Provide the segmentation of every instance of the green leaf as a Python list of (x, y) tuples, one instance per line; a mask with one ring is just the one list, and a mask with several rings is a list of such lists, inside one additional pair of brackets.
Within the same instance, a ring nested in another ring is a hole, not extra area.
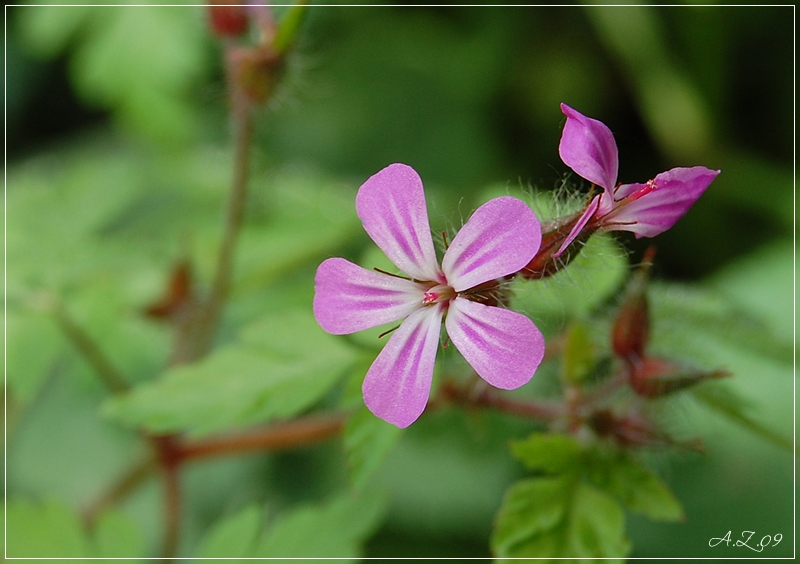
[(99, 519), (94, 528), (93, 535), (95, 548), (94, 555), (99, 558), (138, 558), (144, 556), (145, 552), (143, 536), (132, 519), (119, 511), (111, 511), (103, 514)]
[(530, 469), (552, 474), (559, 474), (579, 470), (582, 457), (581, 448), (578, 442), (572, 437), (568, 435), (535, 433), (525, 440), (512, 443), (511, 447), (512, 453)]
[(534, 538), (548, 536), (564, 520), (571, 491), (574, 486), (574, 479), (567, 477), (548, 477), (523, 480), (512, 485), (505, 494), (502, 505), (498, 513), (494, 530), (491, 537), (491, 549), (498, 557), (510, 557), (515, 555), (520, 544), (527, 544)]
[(563, 556), (583, 558), (623, 558), (630, 552), (630, 542), (625, 536), (625, 518), (623, 509), (615, 500), (606, 494), (584, 483), (579, 483), (573, 495), (566, 531), (566, 541), (562, 551)]
[(16, 500), (8, 502), (6, 521), (7, 556), (13, 558), (83, 558), (91, 556), (89, 543), (82, 530), (78, 517), (69, 509), (57, 501), (48, 501), (41, 504), (36, 504), (26, 501)]
[(355, 560), (361, 553), (360, 545), (375, 528), (384, 510), (384, 500), (376, 496), (368, 497), (364, 496), (356, 497), (346, 494), (324, 504), (296, 509), (284, 517), (266, 532), (262, 538), (254, 555), (259, 558), (345, 558)]
[(566, 477), (555, 478), (543, 477), (518, 482), (511, 487), (504, 499), (491, 540), (491, 547), (497, 557), (506, 558), (624, 558), (630, 549), (630, 543), (624, 535), (625, 518), (622, 508), (608, 495), (582, 482)]
[(125, 515), (116, 511), (106, 512), (96, 523), (91, 537), (87, 536), (76, 513), (61, 502), (53, 500), (37, 503), (24, 500), (10, 500), (6, 506), (7, 516), (7, 555), (11, 558), (140, 558), (144, 556), (143, 538), (133, 521)]
[(205, 359), (194, 364), (169, 369), (159, 380), (139, 386), (125, 396), (110, 399), (105, 406), (105, 414), (130, 425), (143, 426), (154, 432), (187, 431), (196, 435), (294, 416), (313, 405), (338, 381), (355, 357), (355, 353), (340, 340), (321, 331), (309, 310), (290, 310), (269, 316), (243, 329), (240, 342), (220, 348)]
[(57, 57), (69, 44), (74, 45), (74, 55), (71, 60), (72, 80), (81, 96), (88, 101), (114, 110), (119, 118), (136, 131), (161, 140), (190, 140), (197, 121), (188, 94), (205, 72), (207, 65), (205, 44), (208, 40), (196, 7), (119, 5), (115, 6), (67, 7), (55, 6), (23, 7), (21, 31), (33, 50), (48, 57)]
[(366, 407), (362, 407), (351, 416), (345, 427), (343, 436), (352, 483), (357, 489), (361, 489), (375, 470), (380, 466), (387, 454), (399, 439), (402, 433), (401, 429), (380, 419), (372, 414)]
[(682, 506), (665, 484), (651, 471), (627, 455), (621, 455), (605, 462), (604, 467), (593, 474), (596, 485), (618, 498), (630, 511), (644, 515), (651, 519), (658, 521), (680, 521), (685, 518)]
[(783, 435), (764, 424), (747, 412), (752, 409), (751, 403), (741, 396), (729, 385), (721, 383), (714, 383), (695, 387), (691, 390), (694, 397), (704, 405), (770, 442), (790, 451), (794, 451), (794, 445), (791, 437)]
[(8, 311), (6, 319), (7, 327), (6, 374), (8, 389), (15, 394), (15, 398), (24, 402), (30, 401), (35, 395), (50, 373), (58, 354), (63, 351), (65, 343), (53, 320), (44, 315), (35, 313), (25, 314), (15, 311)]
[(254, 186), (256, 200), (255, 204), (256, 216), (243, 229), (237, 253), (237, 269), (235, 285), (237, 291), (260, 288), (301, 264), (331, 252), (363, 232), (362, 228), (355, 211), (355, 194), (329, 178), (298, 170), (287, 170), (275, 175), (274, 179), (267, 186)]
[(237, 513), (222, 520), (215, 525), (202, 541), (200, 547), (197, 551), (198, 558), (246, 558), (252, 555), (256, 541), (263, 525), (263, 513), (256, 505), (250, 505)]

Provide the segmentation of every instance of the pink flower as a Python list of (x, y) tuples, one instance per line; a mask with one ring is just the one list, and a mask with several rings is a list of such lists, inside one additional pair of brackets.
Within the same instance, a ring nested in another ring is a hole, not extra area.
[(320, 326), (331, 334), (347, 334), (402, 320), (368, 371), (362, 386), (365, 404), (375, 415), (403, 429), (420, 417), (428, 400), (443, 318), (449, 339), (482, 378), (497, 388), (514, 389), (530, 381), (544, 354), (544, 337), (530, 319), (521, 314), (470, 300), (470, 289), (521, 270), (532, 258), (540, 245), (541, 232), (538, 220), (528, 206), (514, 197), (495, 198), (477, 209), (446, 250), (440, 268), (434, 249), (421, 179), (410, 166), (393, 163), (367, 180), (360, 188), (356, 200), (356, 210), (369, 236), (408, 278), (367, 270), (339, 257), (325, 260), (318, 268), (315, 280), (314, 314)]
[(567, 117), (559, 147), (559, 153), (564, 163), (585, 179), (603, 188), (603, 192), (592, 199), (557, 253), (563, 252), (585, 227), (600, 231), (623, 230), (635, 233), (637, 238), (655, 236), (671, 228), (688, 210), (720, 172), (701, 166), (686, 168), (675, 168), (661, 173), (644, 184), (617, 185), (618, 153), (613, 135), (608, 127), (600, 121), (587, 117), (563, 103), (560, 108)]

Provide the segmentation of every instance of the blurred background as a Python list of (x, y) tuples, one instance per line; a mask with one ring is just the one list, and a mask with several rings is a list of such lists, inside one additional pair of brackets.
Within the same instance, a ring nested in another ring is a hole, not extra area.
[[(794, 8), (741, 6), (583, 7), (310, 7), (275, 99), (257, 117), (251, 202), (237, 266), (236, 290), (222, 338), (258, 312), (279, 309), (269, 293), (293, 288), (288, 303), (309, 304), (315, 264), (334, 253), (357, 257), (365, 242), (351, 207), (355, 191), (362, 181), (393, 161), (408, 163), (419, 172), (428, 190), (433, 228), (457, 225), (485, 194), (500, 191), (520, 197), (560, 187), (568, 170), (558, 157), (563, 102), (611, 127), (620, 149), (619, 181), (642, 182), (672, 167), (703, 165), (723, 172), (675, 228), (657, 238), (656, 278), (704, 296), (690, 305), (705, 315), (702, 336), (693, 335), (692, 361), (733, 371), (736, 389), (752, 403), (752, 414), (782, 436), (793, 437), (794, 147)], [(6, 68), (8, 369), (8, 496), (85, 504), (143, 448), (133, 434), (96, 415), (103, 395), (86, 366), (45, 316), (31, 312), (36, 290), (55, 291), (135, 382), (152, 378), (163, 364), (170, 344), (166, 330), (140, 316), (140, 310), (158, 297), (173, 262), (189, 253), (202, 280), (210, 272), (230, 173), (229, 129), (219, 44), (208, 32), (203, 7), (23, 7), (7, 7)], [(708, 539), (747, 530), (784, 537), (783, 543), (764, 556), (790, 556), (793, 543), (793, 456), (742, 427), (687, 405), (675, 411), (672, 422), (687, 435), (704, 437), (707, 453), (654, 454), (653, 461), (686, 508), (684, 524), (657, 524), (633, 517), (628, 523), (635, 556), (753, 556), (739, 548), (708, 547)], [(414, 425), (377, 478), (391, 493), (390, 516), (367, 545), (367, 556), (483, 556), (503, 490), (520, 471), (486, 435), (452, 444), (464, 424), (444, 417)], [(312, 498), (338, 478), (336, 444), (278, 455), (234, 457), (196, 465), (187, 474), (187, 532), (182, 540), (185, 556), (217, 516), (251, 499), (278, 499), (277, 504)], [(126, 502), (148, 548), (158, 539), (158, 487), (153, 481)], [(718, 329), (739, 315), (776, 346), (750, 349)], [(661, 343), (680, 343), (681, 321), (664, 305), (664, 326), (654, 321)], [(302, 236), (258, 229), (277, 217), (279, 225), (300, 223)], [(619, 237), (635, 260), (651, 242)]]

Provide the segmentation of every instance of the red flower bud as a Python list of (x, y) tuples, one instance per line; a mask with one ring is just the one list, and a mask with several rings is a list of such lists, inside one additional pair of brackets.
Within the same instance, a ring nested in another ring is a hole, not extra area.
[(644, 356), (644, 351), (648, 342), (650, 326), (649, 317), (649, 308), (646, 292), (646, 288), (649, 272), (655, 252), (655, 247), (650, 247), (646, 252), (641, 266), (632, 278), (627, 287), (625, 299), (620, 308), (615, 321), (612, 332), (612, 347), (616, 354), (628, 362), (634, 362)]
[(245, 6), (235, 4), (242, 4), (234, 0), (218, 0), (214, 5), (209, 5), (209, 23), (212, 30), (218, 37), (236, 37), (246, 32), (249, 25), (249, 21)]
[(588, 422), (590, 427), (601, 437), (611, 437), (623, 446), (646, 446), (655, 447), (678, 446), (703, 452), (703, 445), (699, 438), (681, 442), (677, 442), (655, 426), (653, 422), (639, 414), (630, 414), (620, 417), (608, 410), (601, 410), (592, 414)]
[(667, 360), (656, 358), (645, 358), (629, 365), (629, 379), (631, 387), (638, 395), (649, 398), (661, 397), (709, 379), (714, 379), (728, 376), (731, 374), (723, 370), (707, 371), (701, 371), (683, 368)]

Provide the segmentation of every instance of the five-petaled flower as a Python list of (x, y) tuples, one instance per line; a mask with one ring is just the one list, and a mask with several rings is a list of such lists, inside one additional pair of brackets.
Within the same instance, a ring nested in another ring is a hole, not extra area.
[(402, 320), (366, 374), (362, 388), (365, 404), (375, 415), (399, 427), (407, 427), (422, 414), (429, 396), (443, 320), (450, 340), (482, 379), (501, 389), (516, 389), (530, 380), (544, 356), (544, 336), (529, 318), (519, 313), (470, 300), (470, 289), (519, 271), (531, 260), (541, 243), (541, 228), (529, 206), (514, 197), (497, 197), (478, 208), (448, 246), (440, 267), (435, 252), (421, 179), (410, 166), (393, 163), (367, 180), (359, 189), (355, 207), (368, 235), (406, 277), (367, 270), (339, 257), (325, 260), (318, 268), (315, 280), (314, 314), (320, 326), (331, 334), (347, 334)]
[(592, 199), (555, 255), (561, 254), (583, 230), (596, 231), (624, 230), (635, 233), (636, 237), (652, 237), (669, 229), (684, 215), (720, 172), (701, 166), (686, 168), (675, 168), (659, 174), (644, 184), (617, 185), (618, 153), (613, 135), (608, 127), (600, 121), (587, 117), (562, 102), (561, 109), (567, 117), (559, 147), (559, 153), (564, 163), (583, 178), (603, 188), (603, 192)]

